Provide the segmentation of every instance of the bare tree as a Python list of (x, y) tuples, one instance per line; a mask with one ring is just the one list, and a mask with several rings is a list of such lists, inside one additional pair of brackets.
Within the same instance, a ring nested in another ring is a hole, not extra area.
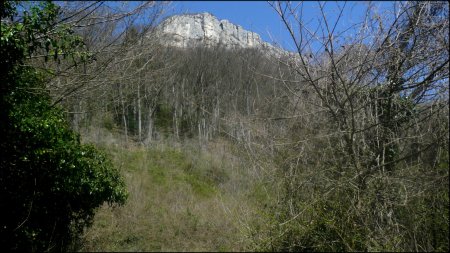
[[(73, 118), (73, 127), (78, 128), (81, 122), (91, 121), (96, 118), (100, 120), (108, 115), (112, 108), (119, 106), (120, 120), (124, 125), (125, 136), (129, 135), (129, 128), (134, 126), (134, 120), (137, 121), (136, 130), (140, 142), (143, 137), (143, 120), (142, 116), (145, 112), (143, 106), (145, 98), (152, 99), (150, 94), (142, 92), (152, 90), (145, 88), (154, 77), (161, 72), (152, 64), (158, 51), (157, 38), (152, 34), (155, 25), (164, 13), (166, 2), (124, 2), (118, 3), (96, 2), (65, 2), (60, 4), (59, 22), (54, 25), (71, 27), (81, 37), (84, 44), (84, 51), (78, 53), (85, 61), (81, 64), (76, 60), (63, 64), (44, 61), (44, 56), (32, 56), (32, 64), (39, 66), (51, 74), (48, 87), (54, 99), (54, 104), (62, 103), (67, 110), (69, 117)], [(136, 119), (129, 115), (129, 110), (135, 110)]]
[[(448, 41), (448, 2), (397, 2), (383, 12), (377, 12), (372, 3), (367, 4), (364, 20), (345, 29), (339, 29), (350, 3), (333, 3), (334, 13), (329, 16), (329, 2), (318, 2), (315, 7), (320, 13), (315, 27), (311, 27), (310, 22), (304, 18), (305, 2), (269, 2), (280, 17), (290, 35), (298, 53), (298, 58), (292, 58), (287, 64), (309, 92), (313, 90), (317, 113), (307, 122), (315, 122), (314, 117), (322, 119), (321, 130), (309, 138), (299, 137), (297, 142), (285, 143), (288, 149), (307, 150), (309, 146), (321, 143), (326, 145), (298, 153), (284, 162), (286, 187), (283, 204), (289, 210), (280, 223), (284, 225), (294, 222), (305, 222), (310, 219), (317, 224), (325, 224), (326, 231), (318, 234), (336, 242), (326, 245), (314, 238), (314, 230), (308, 235), (283, 232), (292, 235), (286, 249), (306, 249), (310, 247), (321, 250), (364, 250), (379, 249), (436, 250), (449, 241), (438, 236), (429, 236), (419, 243), (414, 238), (423, 233), (418, 227), (428, 232), (436, 221), (428, 223), (418, 218), (406, 218), (403, 212), (419, 213), (423, 207), (413, 206), (425, 201), (432, 194), (428, 188), (414, 189), (414, 184), (422, 177), (417, 168), (426, 168), (434, 173), (428, 180), (441, 182), (448, 177), (448, 171), (443, 173), (438, 164), (448, 164), (448, 135), (447, 131), (448, 105), (449, 46)], [(302, 98), (304, 87), (293, 88), (287, 87), (291, 96)], [(326, 207), (321, 216), (306, 216), (307, 211), (318, 207)], [(317, 159), (315, 172), (311, 172), (311, 164), (298, 162), (312, 157)], [(313, 200), (300, 194), (313, 196), (315, 191), (322, 195), (319, 199)], [(313, 193), (303, 187), (316, 180)], [(433, 127), (424, 128), (430, 119), (438, 121)], [(443, 183), (438, 186), (442, 194), (448, 183)], [(330, 223), (322, 223), (325, 216), (335, 220)], [(397, 239), (398, 244), (382, 247)], [(344, 219), (353, 219), (353, 224), (346, 224)], [(434, 215), (441, 212), (436, 210), (427, 210)], [(438, 202), (446, 206), (445, 197)], [(301, 124), (302, 128), (314, 126)], [(347, 35), (348, 30), (352, 32), (352, 36)]]

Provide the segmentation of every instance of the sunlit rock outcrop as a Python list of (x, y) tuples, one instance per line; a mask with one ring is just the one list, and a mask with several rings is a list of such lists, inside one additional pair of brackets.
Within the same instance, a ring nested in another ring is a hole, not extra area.
[(163, 43), (171, 46), (180, 47), (193, 47), (199, 45), (209, 47), (221, 45), (228, 49), (239, 48), (252, 48), (259, 49), (273, 56), (289, 56), (294, 54), (263, 41), (258, 33), (245, 30), (243, 27), (234, 24), (226, 20), (219, 20), (210, 13), (201, 13), (199, 14), (185, 14), (172, 16), (163, 21), (158, 27), (157, 32)]

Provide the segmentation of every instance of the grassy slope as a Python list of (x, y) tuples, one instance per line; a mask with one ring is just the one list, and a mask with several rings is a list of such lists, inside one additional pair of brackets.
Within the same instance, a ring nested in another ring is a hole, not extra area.
[(112, 155), (114, 162), (121, 170), (125, 177), (130, 195), (126, 206), (111, 208), (106, 205), (98, 210), (92, 227), (85, 232), (82, 251), (237, 251), (247, 249), (249, 245), (247, 228), (257, 217), (258, 204), (261, 193), (254, 176), (241, 160), (234, 156), (225, 142), (215, 142), (202, 149), (193, 144), (175, 145), (161, 144), (151, 148), (135, 147), (124, 148), (108, 146), (104, 149)]

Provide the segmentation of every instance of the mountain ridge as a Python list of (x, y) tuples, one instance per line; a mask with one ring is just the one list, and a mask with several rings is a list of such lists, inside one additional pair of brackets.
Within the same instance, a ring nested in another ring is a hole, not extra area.
[(262, 40), (258, 33), (246, 30), (241, 25), (235, 24), (226, 19), (219, 20), (216, 16), (207, 12), (202, 13), (191, 13), (174, 15), (167, 18), (160, 23), (157, 27), (157, 33), (162, 43), (171, 46), (182, 48), (188, 48), (198, 46), (214, 47), (218, 45), (230, 49), (257, 49), (277, 58), (285, 56), (293, 56), (297, 54), (287, 51)]

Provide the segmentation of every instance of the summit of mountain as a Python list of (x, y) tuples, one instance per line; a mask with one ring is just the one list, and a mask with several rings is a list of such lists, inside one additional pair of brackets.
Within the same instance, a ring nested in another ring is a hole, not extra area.
[(257, 49), (262, 51), (269, 55), (278, 57), (295, 55), (295, 53), (287, 51), (262, 40), (259, 34), (245, 29), (241, 26), (233, 23), (225, 19), (221, 20), (206, 11), (205, 13), (187, 14), (174, 15), (167, 18), (158, 25), (156, 31), (162, 43), (166, 45), (182, 48), (189, 48), (199, 46), (211, 47), (222, 46), (228, 49)]

